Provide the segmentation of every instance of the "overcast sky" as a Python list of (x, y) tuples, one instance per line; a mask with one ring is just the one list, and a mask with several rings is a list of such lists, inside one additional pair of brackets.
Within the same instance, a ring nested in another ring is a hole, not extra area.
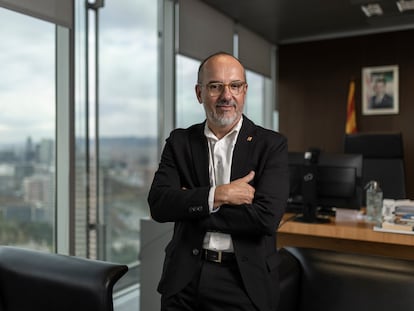
[[(156, 136), (157, 108), (157, 2), (142, 0), (107, 0), (100, 16), (100, 136)], [(0, 144), (20, 142), (24, 142), (29, 135), (35, 142), (43, 138), (55, 138), (55, 30), (53, 24), (0, 8), (1, 25), (0, 30), (0, 63), (2, 67), (0, 78), (0, 103), (2, 112), (0, 116)], [(83, 98), (84, 86), (82, 82), (81, 89), (76, 90), (76, 98)], [(75, 75), (76, 81), (85, 81), (78, 71)], [(79, 109), (76, 115), (77, 119), (85, 109)], [(84, 52), (76, 55), (84, 58)], [(80, 38), (75, 43), (82, 43)], [(79, 28), (79, 20), (75, 24)]]

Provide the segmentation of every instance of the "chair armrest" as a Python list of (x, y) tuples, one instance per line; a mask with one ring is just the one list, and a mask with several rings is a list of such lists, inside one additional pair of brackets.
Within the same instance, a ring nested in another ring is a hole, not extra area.
[(10, 311), (32, 310), (53, 311), (67, 311), (71, 310), (84, 311), (113, 311), (113, 286), (128, 270), (127, 266), (112, 263), (56, 254), (47, 253), (14, 247), (1, 246), (0, 251), (0, 301), (3, 309)]

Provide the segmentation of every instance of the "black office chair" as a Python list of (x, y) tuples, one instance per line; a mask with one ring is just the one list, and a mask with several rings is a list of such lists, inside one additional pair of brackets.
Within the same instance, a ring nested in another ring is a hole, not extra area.
[(402, 133), (357, 133), (355, 134), (346, 134), (344, 142), (344, 153), (358, 153), (363, 155), (363, 161), (362, 184), (363, 186), (371, 180), (375, 180), (379, 182), (383, 192), (383, 197), (389, 199), (405, 199), (406, 195), (403, 144)]
[(0, 310), (7, 311), (21, 311), (25, 310), (42, 311), (113, 311), (113, 285), (127, 272), (128, 267), (124, 265), (44, 252), (9, 246), (0, 246)]

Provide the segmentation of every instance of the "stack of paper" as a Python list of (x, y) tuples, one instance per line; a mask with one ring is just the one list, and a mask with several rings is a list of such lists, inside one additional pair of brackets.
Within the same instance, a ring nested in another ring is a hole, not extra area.
[(414, 234), (414, 200), (400, 200), (384, 199), (383, 204), (383, 221), (381, 225), (374, 227), (375, 232), (376, 231), (390, 232), (399, 233)]

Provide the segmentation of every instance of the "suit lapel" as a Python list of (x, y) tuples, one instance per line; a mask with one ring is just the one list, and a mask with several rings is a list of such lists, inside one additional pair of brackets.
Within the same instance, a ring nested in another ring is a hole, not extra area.
[(251, 169), (249, 160), (254, 146), (255, 140), (255, 125), (247, 117), (243, 116), (243, 123), (239, 133), (233, 154), (231, 173), (231, 180), (233, 180), (242, 177), (248, 173)]
[(208, 147), (206, 139), (204, 135), (204, 122), (194, 127), (190, 134), (190, 145), (192, 156), (192, 160), (193, 168), (198, 185), (204, 186), (209, 185), (209, 169), (208, 171), (209, 160), (208, 155), (209, 157)]

